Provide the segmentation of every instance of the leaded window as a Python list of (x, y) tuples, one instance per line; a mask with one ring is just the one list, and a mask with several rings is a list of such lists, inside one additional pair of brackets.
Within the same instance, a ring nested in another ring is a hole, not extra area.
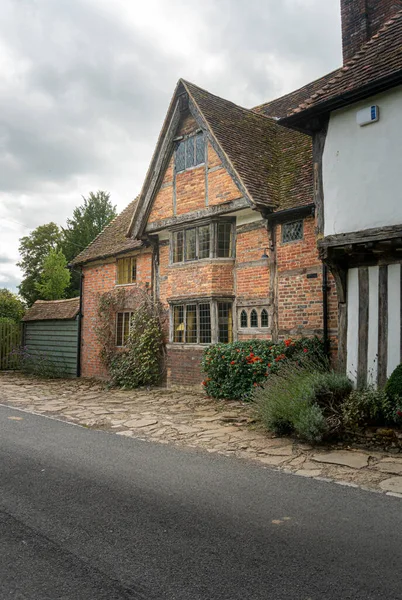
[(233, 223), (230, 221), (215, 221), (210, 223), (177, 231), (172, 234), (172, 241), (173, 247), (171, 256), (173, 263), (211, 258), (229, 258), (233, 256)]
[(282, 243), (286, 243), (301, 240), (303, 239), (303, 220), (300, 220), (288, 223), (282, 224)]
[(231, 343), (233, 340), (232, 311), (232, 303), (226, 302), (218, 302), (218, 341), (222, 343)]
[[(200, 344), (210, 344), (212, 340), (227, 343), (233, 341), (232, 302), (204, 301), (191, 301), (173, 305), (172, 310), (172, 333), (171, 340), (175, 343)], [(216, 317), (213, 322), (212, 317), (213, 313)]]
[(132, 312), (119, 312), (116, 316), (116, 346), (120, 347), (125, 345), (130, 332), (130, 326), (131, 322)]
[(257, 311), (254, 309), (253, 309), (250, 314), (250, 326), (254, 328), (258, 327), (258, 318)]
[(132, 257), (117, 260), (117, 284), (130, 284), (136, 282), (137, 272), (137, 265), (136, 258)]
[(269, 328), (269, 314), (267, 308), (251, 307), (244, 307), (239, 309), (238, 316), (238, 325), (240, 329), (263, 328)]
[(180, 172), (203, 163), (205, 162), (205, 138), (203, 133), (198, 133), (180, 141), (176, 147), (175, 158), (175, 166), (176, 172)]
[(246, 311), (244, 310), (241, 311), (240, 320), (240, 327), (243, 328), (247, 328), (248, 326), (248, 315)]

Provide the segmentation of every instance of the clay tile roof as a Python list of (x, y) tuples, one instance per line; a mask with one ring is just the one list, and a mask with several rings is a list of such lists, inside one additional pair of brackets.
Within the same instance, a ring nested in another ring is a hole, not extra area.
[(207, 124), (219, 145), (226, 155), (232, 166), (256, 204), (274, 207), (277, 203), (277, 176), (275, 139), (278, 127), (274, 120), (266, 118), (265, 115), (246, 109), (212, 94), (191, 83), (182, 80), (183, 85)]
[(279, 98), (255, 107), (253, 110), (256, 112), (261, 113), (267, 116), (279, 118), (284, 117), (291, 113), (296, 108), (306, 99), (316, 94), (320, 90), (338, 73), (340, 69), (338, 69), (294, 91)]
[(73, 266), (81, 265), (94, 260), (101, 259), (109, 257), (132, 250), (141, 248), (144, 244), (140, 241), (125, 237), (138, 200), (137, 197), (114, 219), (110, 222), (98, 236), (76, 257), (69, 263)]
[(363, 89), (368, 89), (375, 84), (396, 75), (402, 82), (402, 10), (400, 10), (388, 21), (384, 25), (354, 56), (351, 60), (346, 63), (324, 86), (313, 95), (307, 98), (288, 114), (290, 118), (307, 110), (319, 109), (322, 105), (334, 102), (334, 108), (338, 100), (344, 105), (349, 97)]
[(26, 313), (22, 320), (27, 321), (54, 320), (64, 320), (75, 319), (79, 311), (80, 297), (70, 299), (50, 301), (37, 300), (33, 305)]

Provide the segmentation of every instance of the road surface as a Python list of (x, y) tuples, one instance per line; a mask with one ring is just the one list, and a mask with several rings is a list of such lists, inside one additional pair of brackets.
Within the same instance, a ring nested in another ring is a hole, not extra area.
[(402, 503), (400, 499), (277, 472), (249, 462), (172, 446), (151, 443), (84, 428), (0, 406), (0, 600), (221, 600), (343, 600), (402, 599)]

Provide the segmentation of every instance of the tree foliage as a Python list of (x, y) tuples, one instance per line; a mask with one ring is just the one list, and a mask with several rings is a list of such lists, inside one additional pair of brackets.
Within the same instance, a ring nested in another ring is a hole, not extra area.
[[(99, 191), (95, 193), (90, 192), (87, 198), (83, 197), (83, 204), (75, 208), (71, 219), (67, 219), (67, 226), (63, 230), (63, 237), (62, 248), (68, 262), (69, 262), (90, 244), (95, 238), (117, 214), (115, 205), (114, 207), (110, 200), (110, 194), (104, 191)], [(73, 271), (70, 288), (66, 294), (70, 297), (78, 296), (79, 280), (79, 274)]]
[(56, 300), (65, 297), (65, 291), (70, 282), (70, 272), (67, 268), (67, 261), (62, 251), (51, 250), (47, 257), (45, 259), (43, 265), (43, 269), (40, 276), (39, 282), (36, 282), (35, 286), (40, 294), (41, 299), (48, 300)]
[(20, 294), (30, 307), (40, 297), (40, 293), (35, 284), (38, 283), (45, 259), (51, 251), (57, 249), (61, 242), (61, 232), (58, 226), (53, 222), (39, 226), (28, 235), (20, 239), (20, 244), (19, 249), (21, 260), (17, 264), (22, 270), (24, 275), (19, 288)]
[(0, 291), (0, 319), (9, 319), (15, 322), (19, 322), (23, 316), (25, 312), (25, 306), (22, 300), (18, 295), (13, 293), (9, 290), (3, 287)]

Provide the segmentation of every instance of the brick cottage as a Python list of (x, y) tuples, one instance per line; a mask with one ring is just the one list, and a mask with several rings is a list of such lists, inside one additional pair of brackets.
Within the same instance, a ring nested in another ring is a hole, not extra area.
[[(169, 313), (169, 338), (167, 342), (167, 385), (192, 385), (201, 383), (200, 363), (203, 351), (208, 344), (255, 338), (277, 340), (289, 337), (318, 335), (328, 337), (336, 346), (336, 291), (332, 279), (319, 259), (316, 247), (312, 147), (310, 136), (277, 126), (276, 118), (298, 104), (302, 90), (252, 110), (245, 109), (211, 94), (181, 79), (174, 93), (141, 194), (73, 262), (73, 266), (82, 268), (82, 305), (81, 374), (85, 377), (108, 377), (100, 357), (100, 347), (96, 334), (99, 294), (120, 287), (142, 286), (165, 306)], [(116, 313), (116, 346), (123, 346), (129, 327), (131, 305)], [(303, 92), (310, 95), (311, 85)]]

